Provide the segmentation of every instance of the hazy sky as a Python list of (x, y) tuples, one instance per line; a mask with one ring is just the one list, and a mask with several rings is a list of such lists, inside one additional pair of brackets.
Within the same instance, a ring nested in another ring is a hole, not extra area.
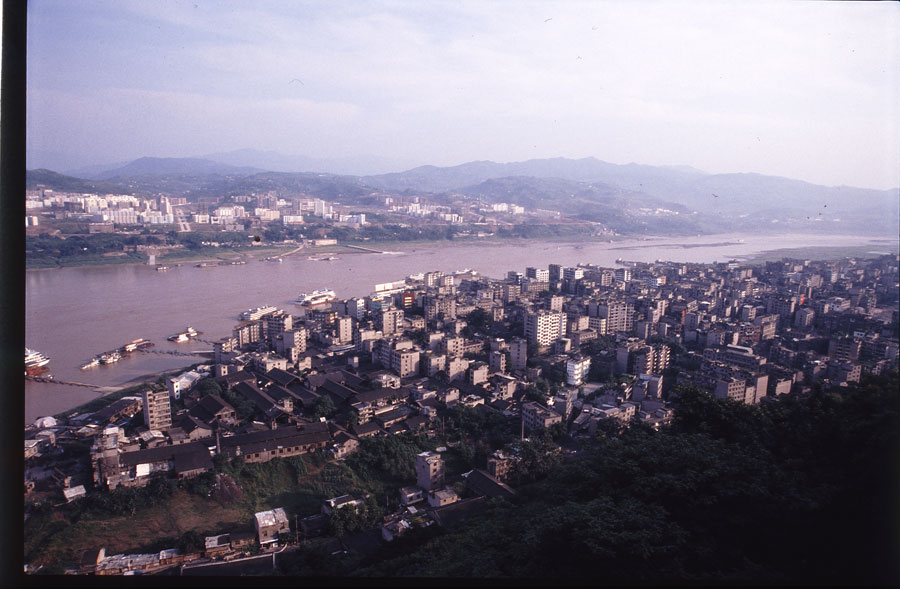
[(407, 167), (422, 164), (453, 165), (472, 160), (514, 161), (548, 157), (594, 157), (614, 163), (685, 164), (711, 172), (757, 172), (791, 177), (822, 184), (885, 188), (900, 186), (900, 4), (893, 2), (692, 2), (616, 1), (338, 2), (165, 0), (145, 1), (31, 0), (28, 4), (27, 167), (67, 168), (128, 160), (143, 156), (178, 157), (250, 148), (317, 157), (375, 155), (399, 160)]

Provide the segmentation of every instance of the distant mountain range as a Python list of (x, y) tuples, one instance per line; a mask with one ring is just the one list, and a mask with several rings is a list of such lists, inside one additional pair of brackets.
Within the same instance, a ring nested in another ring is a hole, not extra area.
[(237, 166), (218, 162), (202, 158), (165, 158), (143, 157), (122, 165), (116, 164), (112, 167), (99, 166), (83, 169), (81, 173), (83, 178), (94, 180), (125, 179), (144, 176), (183, 174), (196, 176), (213, 174), (237, 176), (255, 174), (266, 170), (249, 166)]
[(618, 165), (591, 158), (578, 159), (552, 158), (510, 163), (497, 163), (489, 161), (475, 161), (451, 167), (422, 166), (405, 172), (364, 177), (364, 181), (370, 185), (386, 188), (400, 189), (405, 188), (430, 191), (445, 191), (495, 178), (517, 176), (556, 178), (580, 182), (602, 182), (638, 190), (644, 182), (654, 180), (665, 185), (673, 181), (679, 182), (705, 175), (705, 173), (691, 168), (658, 167), (635, 164)]
[[(147, 173), (198, 173), (206, 169), (216, 172), (212, 163), (223, 164), (219, 171), (227, 174), (253, 170), (258, 172), (265, 171), (297, 173), (306, 172), (355, 175), (366, 174), (373, 174), (392, 169), (401, 170), (407, 167), (399, 160), (374, 156), (363, 156), (336, 158), (317, 158), (282, 154), (275, 151), (248, 149), (214, 153), (191, 158), (141, 158), (132, 162), (121, 162), (102, 165), (89, 166), (63, 171), (67, 175), (84, 178), (101, 179)], [(135, 169), (128, 168), (133, 164), (138, 164)]]
[(574, 159), (556, 158), (507, 163), (476, 161), (450, 167), (421, 166), (401, 172), (371, 175), (342, 175), (314, 170), (325, 161), (254, 150), (241, 150), (198, 158), (141, 158), (128, 163), (84, 168), (65, 177), (46, 170), (28, 171), (28, 185), (56, 186), (59, 190), (87, 190), (164, 192), (192, 197), (243, 194), (268, 190), (281, 190), (307, 194), (351, 204), (371, 201), (372, 192), (425, 196), (437, 203), (449, 203), (462, 197), (554, 210), (610, 225), (625, 226), (631, 221), (636, 226), (670, 226), (686, 232), (791, 226), (795, 230), (832, 230), (892, 233), (900, 228), (900, 190), (877, 190), (849, 187), (827, 187), (787, 178), (754, 174), (711, 174), (685, 166), (616, 165), (593, 158)]

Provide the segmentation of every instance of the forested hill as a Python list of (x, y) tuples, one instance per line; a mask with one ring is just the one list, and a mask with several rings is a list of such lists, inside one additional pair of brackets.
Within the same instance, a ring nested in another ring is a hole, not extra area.
[(515, 504), (493, 499), (485, 511), (450, 531), (433, 531), (391, 543), (356, 573), (367, 576), (506, 577), (603, 583), (707, 583), (894, 584), (899, 580), (897, 555), (898, 381), (896, 376), (871, 378), (864, 386), (836, 393), (789, 396), (761, 406), (747, 406), (689, 390), (682, 391), (681, 406), (672, 427), (657, 433), (636, 424), (617, 437), (599, 441), (579, 460), (558, 467), (544, 480), (522, 488)]

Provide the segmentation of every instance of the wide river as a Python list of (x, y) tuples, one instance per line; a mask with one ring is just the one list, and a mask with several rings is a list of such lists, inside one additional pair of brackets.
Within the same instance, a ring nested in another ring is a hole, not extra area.
[[(872, 252), (897, 252), (897, 239), (876, 239), (853, 236), (794, 235), (786, 236), (728, 234), (683, 238), (648, 238), (614, 242), (540, 242), (408, 244), (401, 252), (340, 254), (334, 261), (311, 261), (303, 252), (285, 258), (282, 263), (251, 261), (244, 265), (199, 268), (190, 262), (162, 273), (147, 265), (129, 265), (33, 270), (26, 272), (26, 346), (51, 357), (50, 371), (57, 380), (103, 386), (119, 386), (142, 377), (202, 361), (202, 357), (162, 353), (212, 350), (211, 342), (230, 334), (242, 311), (267, 304), (292, 310), (298, 293), (331, 287), (340, 298), (369, 295), (377, 284), (402, 279), (410, 274), (434, 270), (449, 272), (468, 268), (490, 277), (503, 278), (509, 270), (523, 271), (528, 266), (545, 268), (552, 263), (572, 265), (582, 262), (614, 267), (617, 259), (651, 262), (657, 259), (686, 262), (711, 262), (752, 256), (762, 251), (809, 246), (871, 246)], [(63, 412), (104, 394), (93, 387), (25, 381), (25, 423), (43, 416)], [(119, 347), (139, 337), (156, 343), (148, 352), (129, 354), (117, 363), (81, 370), (79, 366), (95, 355)], [(190, 325), (202, 333), (201, 340), (177, 344), (166, 340), (166, 336), (183, 330)]]

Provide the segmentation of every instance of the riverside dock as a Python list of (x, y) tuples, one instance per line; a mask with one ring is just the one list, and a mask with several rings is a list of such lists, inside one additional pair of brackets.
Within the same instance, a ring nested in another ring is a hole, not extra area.
[(386, 253), (386, 252), (379, 250), (368, 248), (361, 246), (347, 244), (343, 244), (344, 247), (350, 248), (366, 252), (373, 253)]

